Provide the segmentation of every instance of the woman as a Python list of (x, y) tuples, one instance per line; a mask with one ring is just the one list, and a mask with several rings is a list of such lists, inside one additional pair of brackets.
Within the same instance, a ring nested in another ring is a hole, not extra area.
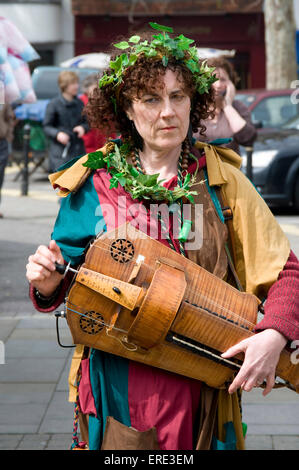
[(66, 70), (60, 73), (58, 77), (58, 83), (61, 93), (50, 101), (46, 109), (46, 113), (43, 123), (44, 132), (50, 139), (49, 157), (50, 163), (50, 172), (56, 171), (58, 167), (76, 156), (85, 154), (85, 148), (82, 138), (89, 128), (85, 119), (82, 115), (83, 103), (77, 96), (79, 88), (79, 76), (74, 72)]
[(239, 153), (239, 145), (246, 146), (253, 146), (257, 133), (256, 129), (251, 120), (251, 115), (249, 110), (242, 102), (235, 98), (236, 90), (236, 86), (239, 80), (232, 64), (223, 56), (207, 60), (208, 65), (215, 68), (215, 74), (218, 79), (213, 85), (215, 93), (215, 115), (204, 121), (203, 123), (206, 127), (205, 135), (196, 134), (197, 138), (210, 142), (219, 139), (231, 139), (230, 143), (224, 145), (229, 148)]
[[(210, 69), (203, 64), (199, 66), (195, 49), (189, 46), (192, 41), (180, 35), (173, 43), (163, 27), (162, 34), (156, 34), (150, 43), (136, 36), (115, 46), (126, 51), (117, 56), (101, 79), (99, 89), (94, 90), (86, 110), (91, 126), (122, 134), (122, 140), (108, 143), (102, 151), (70, 162), (50, 177), (53, 186), (60, 189), (62, 203), (49, 246), (41, 246), (29, 258), (27, 269), (31, 297), (37, 309), (45, 312), (54, 310), (63, 300), (69, 281), (55, 270), (55, 261), (76, 266), (82, 262), (86, 245), (98, 232), (115, 228), (119, 220), (134, 220), (131, 209), (136, 202), (145, 209), (145, 218), (150, 226), (150, 201), (173, 203), (174, 194), (192, 202), (193, 197), (204, 206), (204, 244), (192, 253), (170, 227), (166, 237), (158, 233), (159, 241), (198, 262), (219, 277), (224, 278), (227, 271), (227, 256), (225, 250), (227, 229), (216, 209), (216, 186), (226, 187), (227, 200), (233, 212), (237, 272), (246, 291), (265, 297), (272, 288), (272, 296), (268, 296), (265, 318), (259, 326), (260, 332), (224, 354), (229, 357), (239, 351), (245, 352), (244, 364), (227, 391), (214, 390), (197, 381), (93, 349), (77, 346), (69, 376), (71, 401), (75, 401), (78, 391), (81, 414), (80, 428), (91, 449), (153, 449), (178, 450), (215, 448), (225, 440), (225, 425), (232, 420), (235, 443), (226, 444), (244, 449), (238, 389), (249, 391), (266, 379), (265, 395), (272, 389), (276, 364), (283, 347), (298, 334), (298, 300), (287, 301), (298, 287), (298, 261), (290, 251), (289, 244), (269, 210), (250, 183), (235, 166), (240, 166), (240, 158), (233, 152), (190, 140), (193, 131), (202, 126), (201, 120), (209, 117), (214, 95), (209, 89), (215, 78)], [(196, 193), (193, 186), (195, 173), (204, 182)], [(289, 275), (293, 279), (287, 294), (283, 294)], [(187, 185), (186, 174), (190, 173), (192, 184)], [(85, 426), (88, 420), (88, 438)], [(139, 184), (146, 179), (147, 185)], [(119, 199), (126, 202), (120, 206)]]

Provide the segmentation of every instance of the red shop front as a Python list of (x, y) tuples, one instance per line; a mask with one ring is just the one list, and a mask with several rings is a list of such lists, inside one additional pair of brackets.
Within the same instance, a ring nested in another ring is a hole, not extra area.
[(241, 79), (239, 88), (265, 88), (265, 54), (264, 31), (264, 17), (262, 12), (246, 13), (229, 13), (213, 15), (184, 15), (144, 16), (138, 15), (133, 18), (128, 15), (119, 16), (115, 15), (100, 15), (94, 14), (90, 15), (75, 13), (75, 55), (93, 52), (107, 52), (111, 44), (118, 41), (120, 37), (140, 33), (145, 30), (149, 31), (148, 21), (155, 21), (161, 24), (173, 27), (175, 34), (182, 34), (195, 40), (196, 47), (208, 47), (233, 50), (237, 52), (232, 60), (239, 74)]

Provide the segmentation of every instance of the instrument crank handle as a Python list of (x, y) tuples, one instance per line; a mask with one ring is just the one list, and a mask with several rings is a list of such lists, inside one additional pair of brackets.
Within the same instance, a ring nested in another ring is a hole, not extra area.
[(70, 262), (66, 265), (63, 264), (59, 264), (59, 263), (55, 261), (55, 263), (56, 271), (60, 274), (64, 275), (64, 278), (69, 270), (70, 271), (76, 274), (78, 274), (78, 271), (70, 267)]

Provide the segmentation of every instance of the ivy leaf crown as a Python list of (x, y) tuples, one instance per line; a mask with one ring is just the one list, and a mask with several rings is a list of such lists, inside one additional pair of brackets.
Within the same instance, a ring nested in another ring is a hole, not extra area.
[(174, 38), (170, 37), (168, 33), (173, 33), (173, 28), (150, 22), (149, 25), (159, 33), (153, 35), (151, 43), (147, 40), (141, 41), (141, 37), (137, 35), (133, 35), (126, 41), (119, 42), (113, 46), (125, 52), (116, 57), (115, 60), (111, 60), (109, 66), (109, 71), (103, 75), (99, 81), (99, 89), (111, 85), (116, 88), (123, 83), (123, 77), (127, 68), (134, 65), (137, 60), (139, 55), (143, 54), (148, 58), (154, 57), (161, 58), (162, 64), (166, 69), (170, 57), (174, 57), (177, 60), (185, 64), (188, 69), (192, 72), (197, 92), (200, 94), (208, 93), (211, 86), (217, 79), (213, 72), (215, 68), (209, 67), (205, 61), (200, 63), (196, 47), (191, 45), (195, 41), (186, 37), (182, 34)]

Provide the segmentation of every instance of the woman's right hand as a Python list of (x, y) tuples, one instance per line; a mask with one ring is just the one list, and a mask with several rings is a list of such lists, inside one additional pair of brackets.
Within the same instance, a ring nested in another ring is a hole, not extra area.
[(57, 141), (61, 143), (63, 145), (67, 145), (70, 139), (69, 135), (66, 133), (62, 131), (58, 132), (58, 133), (56, 137)]
[(64, 276), (56, 272), (55, 263), (56, 260), (59, 264), (65, 264), (59, 247), (54, 240), (50, 240), (49, 248), (43, 245), (39, 246), (34, 254), (29, 256), (27, 265), (26, 266), (26, 276), (31, 285), (37, 289), (41, 294), (47, 297), (53, 293), (60, 283)]

